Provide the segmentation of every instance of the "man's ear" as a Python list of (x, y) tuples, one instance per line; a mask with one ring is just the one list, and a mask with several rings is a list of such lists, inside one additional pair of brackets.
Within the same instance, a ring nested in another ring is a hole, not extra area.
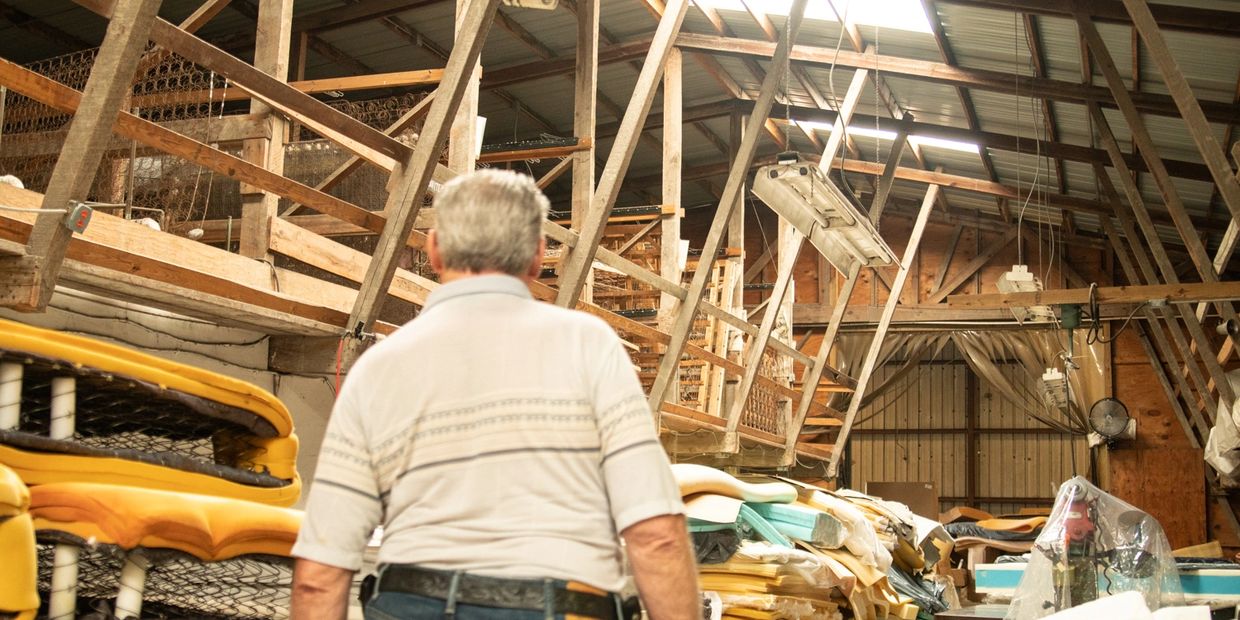
[(531, 280), (537, 279), (541, 273), (546, 247), (546, 237), (540, 239), (536, 255), (534, 256), (529, 269), (526, 275)]
[(442, 274), (444, 270), (442, 257), (438, 245), (437, 231), (431, 228), (428, 232), (425, 250), (427, 254), (429, 263), (433, 270), (438, 274)]

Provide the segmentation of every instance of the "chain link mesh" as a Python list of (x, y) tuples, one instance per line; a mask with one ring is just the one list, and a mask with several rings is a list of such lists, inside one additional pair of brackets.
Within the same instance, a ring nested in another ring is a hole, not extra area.
[[(247, 555), (215, 562), (204, 562), (190, 555), (170, 550), (140, 549), (149, 562), (143, 596), (142, 618), (255, 620), (287, 617), (292, 577), (292, 559), (270, 555)], [(77, 617), (102, 620), (115, 618), (112, 605), (119, 589), (119, 576), (126, 557), (124, 550), (112, 545), (90, 545), (71, 535), (42, 531), (39, 536), (38, 559), (39, 571), (38, 580), (42, 613), (46, 614), (48, 596), (51, 591), (54, 544), (74, 544), (80, 547), (77, 587), (78, 601)]]

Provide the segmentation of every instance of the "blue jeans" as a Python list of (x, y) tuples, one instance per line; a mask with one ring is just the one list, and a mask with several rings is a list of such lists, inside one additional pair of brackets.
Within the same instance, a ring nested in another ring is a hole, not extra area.
[[(380, 592), (372, 598), (366, 606), (364, 615), (366, 620), (441, 620), (444, 616), (446, 604), (444, 600), (418, 595), (395, 592)], [(457, 604), (454, 616), (456, 620), (543, 620), (547, 617), (544, 611), (509, 609), (472, 605)], [(554, 620), (564, 620), (564, 615), (556, 615)]]

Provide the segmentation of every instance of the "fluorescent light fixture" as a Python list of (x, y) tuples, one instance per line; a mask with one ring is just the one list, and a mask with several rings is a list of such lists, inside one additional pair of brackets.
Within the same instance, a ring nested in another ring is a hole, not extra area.
[(896, 257), (870, 222), (824, 174), (818, 166), (807, 162), (793, 164), (778, 164), (765, 166), (757, 170), (752, 190), (755, 195), (800, 231), (837, 269), (846, 272), (855, 264), (866, 266), (880, 266), (895, 263)]
[[(925, 33), (932, 33), (921, 0), (833, 0), (835, 9), (851, 24), (859, 26), (874, 26)], [(750, 7), (770, 15), (788, 16), (793, 0), (747, 0)], [(806, 19), (836, 22), (838, 16), (827, 1), (816, 0), (807, 6), (805, 14)], [(718, 10), (748, 12), (743, 0), (693, 0), (697, 5)]]
[[(909, 142), (916, 145), (947, 149), (976, 154), (980, 152), (977, 144), (931, 137), (917, 136), (909, 136)], [(848, 130), (848, 134), (854, 137), (866, 137), (889, 141), (894, 140), (897, 134), (891, 131), (875, 129), (871, 127), (851, 126)], [(822, 131), (828, 133), (834, 132), (834, 125), (826, 123), (809, 121), (795, 121), (801, 128), (807, 131)]]
[[(1001, 275), (995, 284), (1001, 293), (1032, 292), (1039, 292), (1043, 290), (1043, 285), (1039, 278), (1028, 271), (1028, 265), (1014, 265), (1012, 270)], [(1032, 322), (1053, 322), (1055, 318), (1052, 309), (1045, 305), (1037, 305), (1033, 306), (1010, 306), (1014, 316), (1019, 323)]]

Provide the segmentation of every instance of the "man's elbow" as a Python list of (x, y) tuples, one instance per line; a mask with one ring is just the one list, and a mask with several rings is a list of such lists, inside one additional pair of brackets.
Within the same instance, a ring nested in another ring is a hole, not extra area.
[(622, 534), (627, 547), (633, 552), (657, 555), (683, 552), (688, 549), (689, 539), (686, 522), (684, 515), (663, 515), (639, 522), (625, 529)]

